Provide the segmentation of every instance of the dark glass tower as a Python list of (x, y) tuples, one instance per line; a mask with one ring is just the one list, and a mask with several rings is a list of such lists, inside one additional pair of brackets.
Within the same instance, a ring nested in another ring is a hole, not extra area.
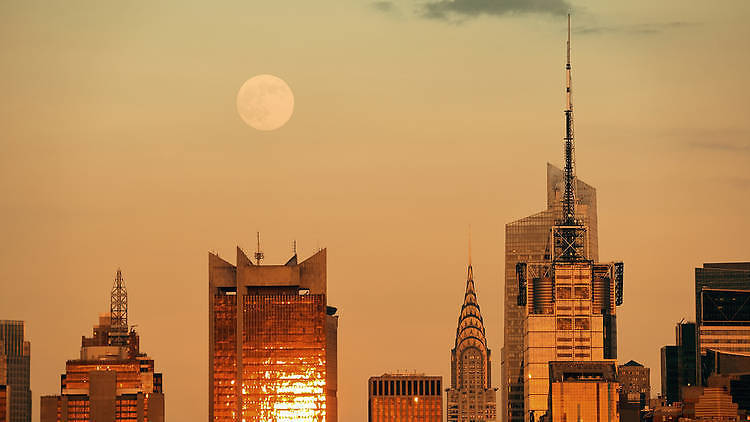
[(30, 342), (25, 340), (24, 336), (25, 328), (23, 321), (0, 320), (0, 344), (4, 345), (5, 366), (0, 363), (0, 367), (5, 367), (6, 371), (0, 379), (4, 378), (9, 392), (8, 408), (9, 422), (31, 422), (30, 362)]
[[(701, 362), (701, 357), (706, 355), (708, 349), (736, 353), (750, 353), (750, 262), (735, 262), (733, 263), (705, 263), (702, 268), (695, 268), (696, 316), (696, 362)], [(699, 363), (696, 367), (696, 380), (700, 381), (701, 385), (705, 385), (707, 375)]]

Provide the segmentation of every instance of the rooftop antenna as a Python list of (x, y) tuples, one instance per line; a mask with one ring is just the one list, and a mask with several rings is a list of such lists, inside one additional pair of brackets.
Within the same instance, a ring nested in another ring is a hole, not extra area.
[(260, 243), (259, 232), (256, 232), (257, 238), (257, 248), (255, 253), (254, 256), (258, 265), (260, 265), (262, 260), (264, 259), (264, 255), (262, 251), (260, 249)]
[(564, 192), (562, 202), (563, 219), (556, 224), (555, 247), (554, 260), (561, 259), (565, 261), (578, 261), (586, 259), (584, 249), (585, 227), (576, 218), (575, 204), (576, 198), (575, 154), (574, 137), (574, 125), (572, 95), (571, 37), (571, 17), (568, 13), (567, 21), (566, 62), (565, 66), (566, 74), (566, 107), (564, 111), (565, 123), (564, 150), (565, 154), (564, 179)]
[(471, 234), (471, 225), (469, 225), (469, 229), (468, 250), (468, 270), (467, 279), (469, 280), (473, 280), (472, 256)]
[(469, 230), (468, 249), (468, 260), (469, 266), (472, 266), (472, 246), (471, 241), (472, 243), (471, 232), (471, 225), (469, 225)]
[(297, 244), (296, 240), (297, 239), (293, 240), (293, 255), (297, 255)]
[(121, 345), (125, 344), (128, 331), (128, 303), (127, 292), (121, 270), (117, 268), (116, 276), (111, 293), (110, 315), (111, 335), (113, 344)]
[(565, 119), (566, 123), (565, 142), (565, 167), (564, 171), (565, 183), (565, 190), (563, 200), (563, 213), (564, 221), (566, 225), (575, 225), (575, 172), (573, 111), (572, 98), (571, 50), (571, 24), (570, 13), (567, 18), (566, 66), (566, 100)]

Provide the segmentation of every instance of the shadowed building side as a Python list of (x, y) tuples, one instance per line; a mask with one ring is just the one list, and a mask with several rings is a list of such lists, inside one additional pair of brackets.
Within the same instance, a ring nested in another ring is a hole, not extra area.
[(25, 326), (24, 321), (0, 320), (0, 359), (0, 385), (5, 385), (4, 393), (0, 392), (0, 398), (3, 393), (6, 398), (6, 404), (7, 422), (31, 422), (30, 360), (30, 342), (25, 339)]
[(336, 341), (338, 322), (337, 309), (326, 305), (326, 249), (297, 264), (296, 254), (284, 265), (259, 265), (263, 255), (258, 251), (255, 263), (238, 247), (236, 266), (209, 252), (209, 420), (255, 422), (278, 420), (302, 420), (335, 422), (337, 418)]

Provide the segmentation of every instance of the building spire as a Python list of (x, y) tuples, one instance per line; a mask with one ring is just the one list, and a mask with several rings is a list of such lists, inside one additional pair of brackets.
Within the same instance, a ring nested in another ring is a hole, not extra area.
[(575, 225), (575, 161), (574, 138), (574, 126), (572, 96), (572, 79), (571, 56), (571, 25), (570, 14), (568, 14), (567, 19), (566, 66), (566, 108), (564, 112), (565, 116), (565, 126), (566, 130), (564, 139), (565, 143), (565, 163), (564, 174), (565, 188), (563, 200), (563, 217), (565, 225)]
[(573, 261), (585, 260), (587, 255), (585, 242), (586, 230), (581, 221), (576, 219), (576, 189), (575, 156), (574, 127), (572, 92), (571, 39), (571, 24), (570, 13), (567, 20), (566, 61), (565, 67), (566, 75), (566, 107), (564, 111), (565, 119), (564, 153), (565, 164), (563, 173), (564, 181), (564, 191), (562, 201), (562, 218), (558, 220), (554, 228), (554, 260)]

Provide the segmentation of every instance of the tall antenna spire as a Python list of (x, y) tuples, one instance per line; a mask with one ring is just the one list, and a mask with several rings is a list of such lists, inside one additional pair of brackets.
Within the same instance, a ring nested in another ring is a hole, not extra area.
[(565, 183), (565, 188), (563, 200), (563, 217), (565, 225), (575, 225), (575, 166), (574, 135), (572, 93), (571, 54), (571, 25), (570, 14), (568, 14), (567, 19), (566, 66), (566, 97), (565, 122), (566, 131), (564, 139), (565, 143), (565, 167), (564, 171)]
[(127, 340), (128, 330), (128, 303), (127, 292), (122, 275), (121, 271), (118, 267), (116, 276), (111, 293), (110, 316), (111, 320), (111, 326), (110, 333), (113, 344), (124, 345)]
[(255, 253), (254, 256), (258, 265), (260, 265), (262, 260), (264, 259), (264, 255), (260, 248), (260, 245), (259, 232), (256, 233), (257, 237), (257, 248)]
[(566, 107), (564, 111), (565, 121), (564, 149), (565, 155), (564, 178), (564, 191), (562, 201), (562, 219), (558, 221), (553, 229), (554, 233), (554, 260), (573, 261), (586, 260), (586, 230), (581, 221), (576, 219), (576, 186), (575, 163), (574, 126), (572, 93), (571, 39), (571, 24), (570, 13), (567, 20), (566, 61), (565, 67), (566, 75)]
[(472, 246), (471, 229), (471, 225), (469, 225), (469, 229), (468, 246), (468, 262), (469, 266), (472, 266)]

